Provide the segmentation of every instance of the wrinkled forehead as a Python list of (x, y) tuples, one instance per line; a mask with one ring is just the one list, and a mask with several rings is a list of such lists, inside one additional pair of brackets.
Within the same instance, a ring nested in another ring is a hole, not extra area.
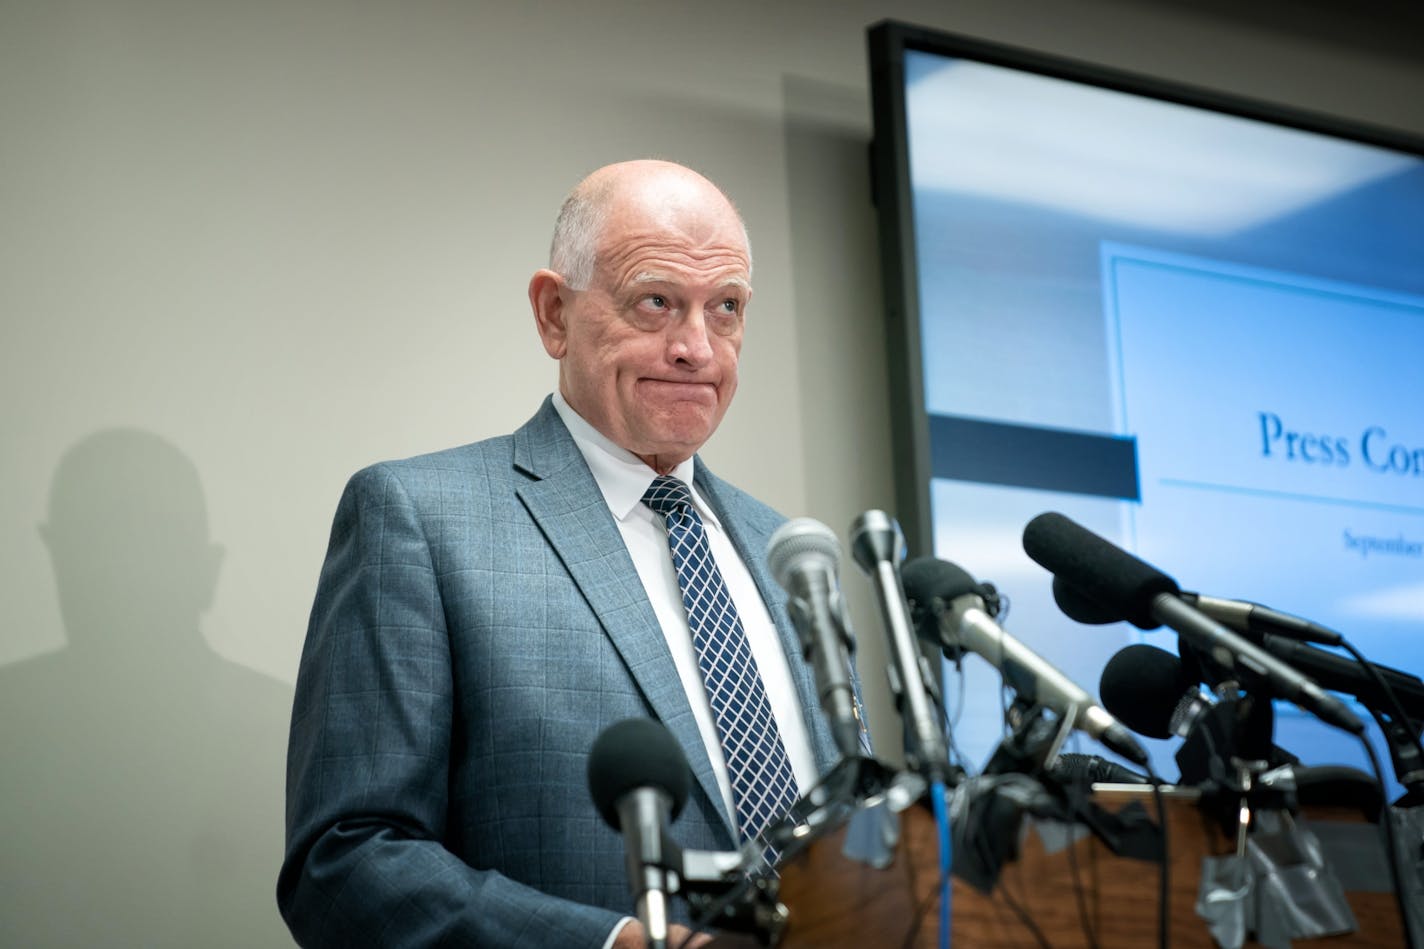
[(699, 287), (709, 290), (738, 290), (745, 294), (750, 292), (750, 263), (739, 231), (644, 226), (619, 230), (609, 229), (608, 238), (597, 253), (596, 268), (599, 279), (611, 287), (649, 286), (659, 284)]
[(750, 261), (740, 223), (736, 221), (709, 219), (706, 215), (681, 213), (674, 209), (659, 209), (651, 214), (628, 217), (609, 226), (605, 231), (596, 256), (596, 266), (604, 278), (616, 285), (668, 282), (732, 288), (750, 286)]

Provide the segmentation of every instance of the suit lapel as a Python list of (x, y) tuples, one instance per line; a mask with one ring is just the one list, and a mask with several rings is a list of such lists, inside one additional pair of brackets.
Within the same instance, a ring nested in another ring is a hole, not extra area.
[(712, 474), (699, 457), (695, 479), (698, 487), (716, 512), (724, 528), (755, 582), (774, 622), (783, 650), (789, 659), (788, 663), (811, 739), (816, 761), (821, 774), (827, 773), (840, 756), (820, 708), (818, 695), (811, 670), (802, 657), (800, 639), (790, 621), (786, 606), (787, 595), (770, 574), (765, 555), (770, 536), (783, 521), (763, 507), (739, 503), (740, 492)]
[(691, 770), (719, 814), (731, 842), (736, 840), (735, 828), (725, 806), (695, 720), (663, 634), (612, 515), (580, 452), (548, 399), (533, 419), (515, 433), (515, 466), (534, 478), (515, 490), (585, 598), (657, 718), (670, 730), (686, 753)]

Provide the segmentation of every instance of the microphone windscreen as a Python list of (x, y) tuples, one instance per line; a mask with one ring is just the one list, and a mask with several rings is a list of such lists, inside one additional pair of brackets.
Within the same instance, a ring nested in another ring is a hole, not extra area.
[(625, 794), (639, 787), (651, 787), (662, 791), (671, 799), (670, 819), (676, 819), (685, 803), (690, 789), (690, 769), (681, 747), (665, 726), (649, 718), (630, 718), (615, 723), (604, 730), (595, 741), (589, 755), (587, 769), (590, 792), (599, 813), (610, 826), (619, 831), (618, 803)]
[(1076, 622), (1089, 625), (1102, 625), (1124, 621), (1124, 616), (1088, 597), (1060, 577), (1054, 576), (1052, 583), (1052, 589), (1055, 602), (1065, 615)]
[(1028, 556), (1088, 598), (1143, 629), (1154, 629), (1161, 625), (1152, 614), (1152, 601), (1159, 594), (1180, 592), (1172, 578), (1059, 513), (1047, 512), (1034, 518), (1024, 529), (1023, 546)]
[(938, 612), (932, 605), (936, 597), (945, 604), (962, 595), (969, 594), (982, 595), (981, 585), (966, 571), (952, 563), (928, 556), (911, 559), (901, 569), (901, 579), (919, 637), (937, 645), (941, 644), (941, 633), (938, 627)]
[(802, 517), (789, 520), (776, 529), (769, 539), (767, 549), (767, 562), (773, 576), (783, 588), (789, 588), (793, 570), (808, 560), (820, 563), (833, 574), (837, 571), (840, 557), (840, 544), (834, 532), (826, 525), (816, 520)]
[(1198, 686), (1187, 674), (1181, 661), (1170, 652), (1145, 644), (1132, 644), (1119, 651), (1106, 664), (1100, 679), (1099, 692), (1103, 705), (1110, 713), (1139, 734), (1153, 738), (1172, 738), (1171, 720), (1183, 695)]

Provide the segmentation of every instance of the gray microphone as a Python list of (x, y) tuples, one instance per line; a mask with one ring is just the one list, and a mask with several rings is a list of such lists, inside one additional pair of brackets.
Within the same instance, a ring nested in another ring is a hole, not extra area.
[(870, 510), (857, 517), (851, 526), (850, 543), (853, 558), (871, 579), (889, 642), (892, 662), (887, 672), (907, 731), (906, 758), (912, 768), (942, 781), (948, 777), (948, 750), (939, 718), (931, 703), (930, 684), (935, 679), (917, 645), (899, 572), (899, 564), (905, 554), (904, 538), (896, 521), (883, 511)]
[(1097, 703), (1092, 696), (1036, 652), (1009, 634), (987, 612), (980, 584), (956, 564), (924, 556), (906, 564), (903, 575), (906, 592), (917, 608), (919, 635), (948, 649), (967, 649), (993, 665), (1022, 695), (1054, 711), (1062, 720), (1138, 765), (1148, 765), (1148, 755), (1129, 730)]
[(849, 670), (854, 641), (837, 579), (841, 545), (833, 531), (821, 522), (808, 518), (794, 518), (777, 529), (768, 542), (767, 561), (774, 578), (789, 594), (787, 610), (800, 639), (804, 657), (811, 664), (821, 704), (828, 719), (835, 742), (844, 757), (853, 757), (859, 753), (859, 724), (855, 710), (855, 698)]
[(1275, 635), (1298, 641), (1339, 647), (1343, 642), (1340, 634), (1317, 623), (1252, 602), (1215, 597), (1197, 593), (1184, 591), (1179, 594), (1182, 600), (1218, 622), (1238, 632), (1252, 635), (1254, 640), (1259, 642), (1259, 637), (1266, 634)]

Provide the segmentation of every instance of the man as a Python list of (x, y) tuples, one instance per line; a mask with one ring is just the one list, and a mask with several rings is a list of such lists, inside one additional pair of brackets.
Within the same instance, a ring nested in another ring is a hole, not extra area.
[(586, 786), (587, 750), (605, 726), (629, 716), (657, 717), (679, 738), (694, 771), (693, 793), (673, 832), (686, 847), (726, 850), (753, 836), (831, 764), (833, 749), (778, 591), (763, 562), (766, 540), (782, 518), (710, 473), (694, 454), (716, 429), (733, 397), (752, 272), (743, 222), (726, 197), (706, 179), (679, 165), (641, 160), (602, 168), (579, 185), (560, 212), (549, 263), (529, 284), (540, 340), (559, 365), (559, 390), (515, 435), (364, 470), (351, 480), (338, 508), (299, 671), (288, 760), (288, 845), (277, 893), (284, 917), (300, 943), (336, 945), (642, 946), (643, 929), (631, 919), (621, 839), (596, 817)]

